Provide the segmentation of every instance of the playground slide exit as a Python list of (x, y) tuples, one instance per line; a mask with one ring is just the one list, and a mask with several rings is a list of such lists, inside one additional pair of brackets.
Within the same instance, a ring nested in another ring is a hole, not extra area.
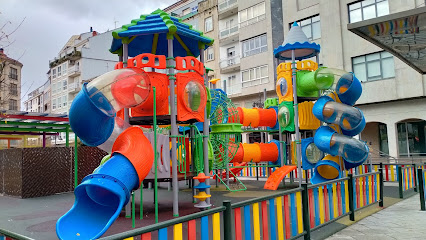
[(153, 149), (148, 139), (144, 134), (142, 129), (138, 127), (130, 127), (121, 120), (115, 117), (118, 110), (139, 105), (147, 99), (150, 91), (149, 79), (141, 69), (122, 69), (107, 73), (95, 79), (91, 83), (83, 85), (82, 89), (78, 94), (71, 105), (69, 118), (71, 127), (83, 143), (90, 146), (101, 146), (105, 150), (112, 153), (111, 158), (100, 166), (91, 174), (85, 177), (75, 191), (75, 202), (71, 209), (57, 221), (56, 228), (57, 236), (61, 239), (96, 239), (103, 235), (119, 215), (122, 209), (129, 201), (131, 191), (138, 189), (141, 183), (151, 169), (154, 158)]

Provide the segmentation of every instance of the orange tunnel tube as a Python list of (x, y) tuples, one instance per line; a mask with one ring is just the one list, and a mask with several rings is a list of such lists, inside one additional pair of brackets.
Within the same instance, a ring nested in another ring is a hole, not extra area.
[(239, 108), (241, 107), (237, 108), (240, 120), (240, 123), (244, 126), (250, 126), (254, 128), (259, 127), (270, 127), (272, 128), (276, 125), (277, 121), (277, 115), (276, 111), (272, 108), (267, 109), (259, 108), (254, 108), (250, 109), (246, 108)]

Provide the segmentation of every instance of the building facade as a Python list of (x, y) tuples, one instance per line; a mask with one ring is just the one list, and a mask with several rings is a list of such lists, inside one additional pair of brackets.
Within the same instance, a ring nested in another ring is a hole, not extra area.
[(18, 61), (8, 57), (4, 52), (3, 48), (0, 48), (0, 110), (14, 110), (16, 111), (21, 110), (21, 71), (23, 64)]
[(218, 5), (219, 29), (219, 57), (220, 77), (222, 81), (222, 87), (228, 94), (236, 106), (252, 108), (262, 106), (264, 98), (263, 92), (266, 91), (268, 97), (272, 97), (276, 96), (275, 92), (276, 70), (276, 63), (273, 57), (273, 49), (282, 43), (284, 38), (282, 23), (282, 3), (278, 1), (250, 0), (245, 1), (229, 0), (219, 0)]
[[(107, 72), (114, 70), (114, 67), (118, 60), (116, 56), (109, 52), (112, 40), (112, 36), (111, 32), (100, 33), (90, 30), (91, 31), (77, 35), (72, 36), (59, 52), (57, 57), (49, 62), (50, 68), (48, 72), (50, 80), (50, 84), (46, 88), (45, 95), (49, 97), (49, 101), (44, 105), (45, 109), (50, 109), (50, 113), (61, 114), (68, 114), (69, 109), (74, 98), (81, 89), (82, 84), (89, 81), (94, 78)], [(65, 133), (61, 133), (57, 138), (53, 140), (57, 144), (65, 144)], [(70, 133), (70, 140), (74, 141), (74, 135)]]
[(118, 61), (117, 57), (112, 54), (108, 51), (110, 47), (112, 39), (111, 31), (100, 34), (94, 31), (72, 36), (58, 54), (58, 57), (49, 62), (50, 72), (50, 92), (51, 104), (50, 109), (51, 113), (67, 114), (71, 103), (76, 95), (81, 89), (82, 83), (109, 71), (113, 70), (115, 65)]
[(28, 94), (28, 98), (25, 102), (24, 100), (24, 110), (28, 112), (44, 112), (44, 85), (34, 90)]
[(370, 19), (423, 6), (424, 1), (415, 0), (410, 1), (372, 0), (357, 1), (345, 0), (283, 0), (283, 25), (285, 34), (289, 31), (290, 24), (297, 21), (308, 37), (315, 42), (321, 44), (320, 63), (327, 67), (340, 68), (354, 73), (362, 81), (363, 93), (356, 106), (362, 110), (368, 123), (359, 138), (367, 142), (370, 148), (372, 158), (378, 158), (384, 156), (389, 156), (394, 158), (421, 157), (426, 155), (426, 76), (422, 75), (391, 54), (348, 31), (347, 24)]

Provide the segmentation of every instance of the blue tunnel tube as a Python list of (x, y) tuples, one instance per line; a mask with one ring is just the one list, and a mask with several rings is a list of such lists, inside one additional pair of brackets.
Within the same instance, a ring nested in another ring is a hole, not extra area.
[(344, 160), (345, 169), (349, 169), (360, 165), (366, 160), (369, 154), (369, 149), (367, 145), (363, 142), (359, 140), (340, 134), (336, 133), (333, 129), (327, 126), (323, 126), (318, 128), (315, 134), (314, 139), (314, 143), (320, 150), (333, 156), (341, 156)]
[(80, 185), (74, 190), (75, 198), (75, 203), (71, 209), (57, 221), (56, 228), (57, 237), (64, 240), (71, 239), (80, 239), (85, 240), (92, 239), (96, 239), (103, 235), (119, 215), (122, 209), (128, 202), (130, 198), (130, 192), (139, 187), (139, 182), (138, 175), (132, 164), (125, 156), (118, 153), (114, 153), (110, 160), (101, 165), (94, 173), (85, 177)]
[(342, 103), (336, 102), (329, 96), (321, 96), (316, 102), (313, 107), (312, 111), (316, 118), (324, 122), (331, 124), (336, 124), (340, 126), (341, 130), (344, 135), (353, 136), (357, 135), (365, 128), (366, 122), (363, 114), (361, 110), (357, 108)]

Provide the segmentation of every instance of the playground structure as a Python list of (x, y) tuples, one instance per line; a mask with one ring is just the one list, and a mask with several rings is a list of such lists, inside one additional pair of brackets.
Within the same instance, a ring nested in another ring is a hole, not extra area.
[[(276, 190), (283, 179), (291, 172), (297, 169), (301, 185), (302, 168), (315, 168), (315, 173), (312, 182), (317, 183), (341, 177), (343, 170), (361, 165), (368, 155), (368, 149), (363, 142), (349, 137), (360, 133), (365, 125), (361, 110), (351, 107), (361, 94), (361, 84), (352, 74), (321, 67), (313, 61), (303, 59), (318, 56), (319, 45), (309, 42), (299, 26), (293, 25), (283, 45), (274, 50), (276, 58), (293, 62), (278, 64), (277, 99), (268, 99), (265, 103), (265, 108), (237, 108), (221, 89), (209, 89), (203, 63), (204, 51), (213, 41), (178, 18), (169, 16), (159, 9), (148, 15), (144, 15), (112, 33), (114, 38), (110, 51), (119, 55), (120, 60), (114, 71), (105, 74), (84, 85), (71, 105), (69, 120), (71, 128), (84, 144), (101, 148), (111, 154), (102, 159), (100, 166), (83, 180), (74, 192), (76, 199), (73, 207), (57, 221), (56, 230), (59, 239), (95, 239), (101, 236), (111, 225), (125, 206), (128, 211), (128, 203), (134, 196), (134, 190), (141, 188), (144, 180), (154, 182), (154, 200), (156, 221), (158, 221), (158, 206), (157, 185), (159, 181), (171, 181), (173, 188), (173, 216), (179, 215), (178, 180), (196, 179), (200, 183), (192, 188), (200, 190), (192, 195), (200, 201), (196, 206), (203, 209), (211, 206), (210, 179), (212, 175), (233, 192), (247, 189), (238, 178), (239, 171), (250, 163), (268, 162), (268, 167), (279, 167), (269, 177), (265, 184), (265, 189)], [(241, 132), (255, 130), (278, 133), (279, 141), (273, 140), (267, 143), (242, 143)], [(287, 164), (287, 148), (283, 139), (283, 131), (289, 136), (294, 133), (297, 166)], [(316, 130), (315, 137), (308, 143), (300, 139), (300, 130)], [(320, 92), (330, 88), (337, 83), (333, 97), (323, 96)], [(237, 189), (230, 186), (230, 178), (239, 183)], [(178, 126), (189, 129), (179, 136)], [(331, 127), (321, 126), (320, 121), (329, 123)], [(315, 104), (311, 101), (319, 99)]]

